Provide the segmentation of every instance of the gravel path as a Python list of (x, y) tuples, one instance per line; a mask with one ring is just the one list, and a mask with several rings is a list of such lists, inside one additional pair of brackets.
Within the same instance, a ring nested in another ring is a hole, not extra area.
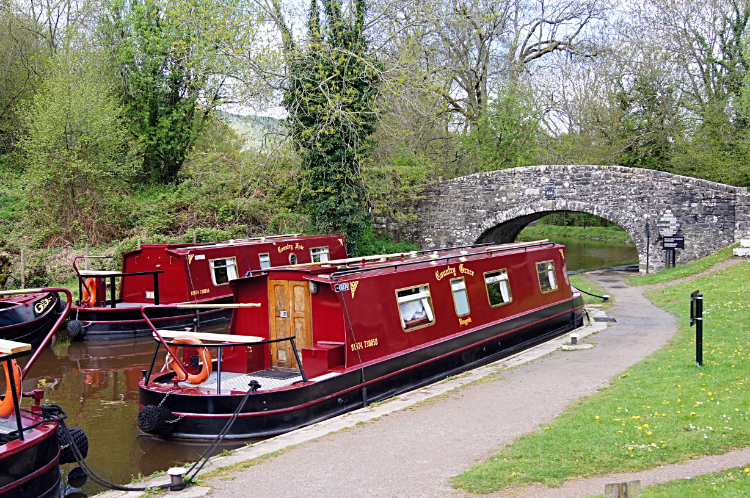
[[(397, 412), (370, 423), (299, 445), (270, 460), (224, 478), (217, 477), (209, 481), (216, 495), (224, 497), (282, 497), (426, 497), (465, 496), (462, 492), (450, 488), (449, 479), (474, 463), (487, 459), (500, 447), (552, 420), (572, 402), (608, 384), (609, 379), (664, 345), (677, 331), (675, 317), (652, 305), (642, 294), (643, 288), (630, 287), (622, 281), (624, 273), (593, 275), (614, 296), (616, 303), (607, 313), (618, 321), (588, 340), (597, 344), (592, 349), (569, 352), (558, 351), (525, 365), (504, 371), (496, 380), (468, 385), (421, 405)], [(581, 479), (561, 488), (544, 491), (572, 493), (548, 496), (579, 496), (590, 493)], [(542, 496), (536, 487), (513, 491), (513, 496)], [(598, 485), (594, 492), (603, 492), (603, 486)], [(510, 496), (507, 492), (495, 496)]]

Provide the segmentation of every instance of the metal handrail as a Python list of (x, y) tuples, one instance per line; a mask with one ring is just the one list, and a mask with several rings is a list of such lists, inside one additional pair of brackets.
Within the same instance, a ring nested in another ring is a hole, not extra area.
[[(116, 297), (115, 278), (119, 277), (123, 278), (133, 276), (153, 275), (154, 283), (154, 297), (155, 305), (159, 305), (159, 292), (158, 275), (164, 273), (164, 270), (150, 270), (152, 271), (132, 272), (119, 272), (115, 275), (110, 273), (98, 275), (94, 272), (86, 276), (91, 277), (108, 277), (110, 281), (110, 308), (116, 308)], [(85, 281), (78, 268), (76, 262), (80, 259), (112, 259), (114, 256), (76, 256), (73, 261), (73, 266), (79, 282), (79, 304), (83, 299), (83, 288), (85, 287), (90, 296), (93, 292), (85, 283)], [(98, 270), (92, 270), (95, 272)]]

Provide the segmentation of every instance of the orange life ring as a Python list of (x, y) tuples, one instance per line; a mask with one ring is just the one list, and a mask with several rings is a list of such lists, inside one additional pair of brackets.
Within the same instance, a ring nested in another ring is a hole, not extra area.
[[(177, 358), (177, 351), (179, 346), (170, 346), (167, 361), (170, 369), (175, 372), (182, 381), (186, 381), (192, 384), (197, 385), (203, 383), (210, 375), (212, 371), (212, 359), (207, 347), (199, 347), (198, 351), (202, 359), (203, 365), (200, 373), (196, 375), (188, 374), (184, 367)], [(201, 346), (202, 342), (196, 338), (188, 337), (176, 337), (170, 342), (175, 343), (196, 346)]]
[[(10, 384), (7, 362), (3, 362), (3, 367), (5, 372), (6, 382), (7, 385), (5, 399), (0, 404), (0, 417), (6, 417), (14, 412), (13, 393), (11, 383)], [(14, 377), (17, 398), (20, 403), (22, 386), (21, 377), (21, 370), (14, 359), (11, 361), (13, 368), (17, 371)]]
[(97, 301), (96, 292), (96, 282), (94, 278), (89, 278), (85, 280), (83, 292), (83, 301), (87, 304), (92, 307), (96, 305)]

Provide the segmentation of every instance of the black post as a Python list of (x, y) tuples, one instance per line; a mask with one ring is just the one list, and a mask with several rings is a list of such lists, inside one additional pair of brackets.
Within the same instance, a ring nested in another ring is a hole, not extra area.
[(702, 346), (703, 340), (703, 294), (698, 294), (696, 297), (696, 322), (697, 320), (696, 329), (696, 362), (697, 366), (702, 366), (703, 362)]
[(703, 294), (700, 294), (697, 289), (695, 292), (691, 293), (690, 314), (690, 326), (696, 325), (696, 362), (697, 366), (702, 366), (703, 360), (702, 350), (703, 336)]
[(154, 303), (155, 305), (159, 305), (159, 294), (158, 277), (158, 273), (154, 273), (153, 275), (154, 285)]
[(111, 275), (110, 280), (110, 294), (111, 308), (116, 308), (116, 295), (115, 288), (116, 290), (115, 283), (115, 277)]
[(83, 284), (82, 277), (79, 276), (78, 280), (79, 288), (79, 298), (78, 303), (80, 306), (80, 304), (83, 300)]
[(649, 274), (649, 260), (650, 238), (650, 229), (648, 221), (645, 226), (645, 232), (647, 240), (646, 255), (646, 274)]

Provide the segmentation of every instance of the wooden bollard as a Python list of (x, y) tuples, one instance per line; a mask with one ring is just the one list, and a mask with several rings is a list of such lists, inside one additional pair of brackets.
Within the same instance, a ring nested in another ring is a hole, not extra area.
[(640, 498), (641, 495), (640, 490), (640, 481), (629, 481), (631, 482), (605, 484), (605, 498)]

